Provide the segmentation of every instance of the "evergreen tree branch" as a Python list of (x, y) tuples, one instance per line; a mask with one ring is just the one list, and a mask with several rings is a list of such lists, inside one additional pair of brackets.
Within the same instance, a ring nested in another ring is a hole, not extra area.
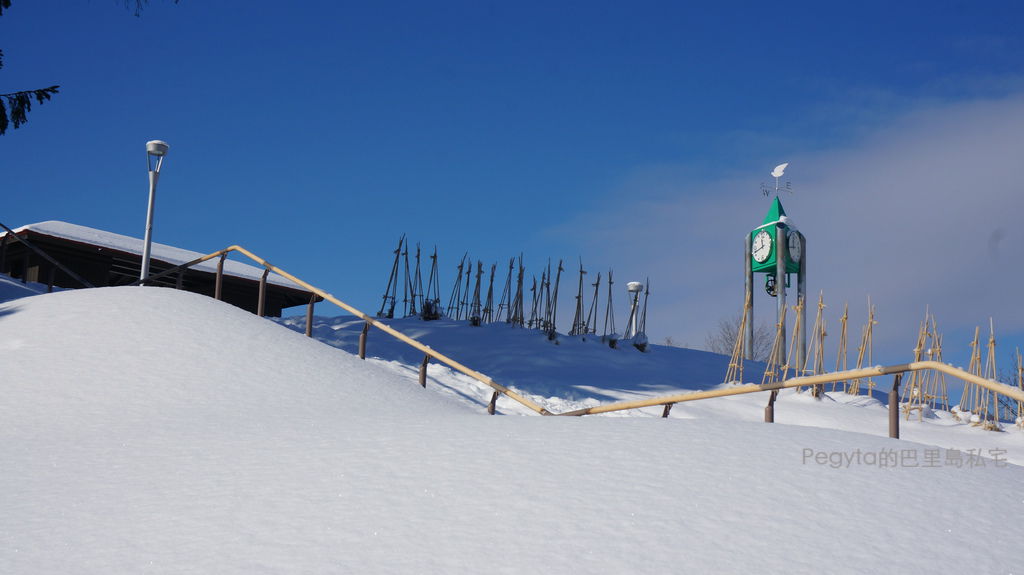
[(15, 130), (27, 121), (27, 114), (31, 109), (33, 99), (40, 105), (59, 92), (59, 86), (54, 85), (48, 88), (0, 94), (0, 135), (5, 134), (9, 126), (13, 126)]

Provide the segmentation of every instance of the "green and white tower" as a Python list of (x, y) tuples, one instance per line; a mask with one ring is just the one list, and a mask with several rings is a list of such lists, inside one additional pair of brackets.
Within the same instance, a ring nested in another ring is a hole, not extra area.
[[(777, 299), (777, 323), (780, 327), (781, 343), (776, 361), (781, 365), (786, 362), (786, 289), (789, 284), (789, 274), (797, 274), (797, 300), (806, 302), (806, 238), (789, 220), (778, 197), (778, 183), (776, 183), (776, 195), (761, 225), (745, 235), (744, 259), (745, 271), (745, 296), (749, 306), (743, 311), (746, 315), (745, 354), (746, 359), (752, 359), (753, 345), (753, 296), (754, 276), (758, 273), (765, 273), (765, 288), (768, 294)], [(806, 306), (800, 310), (802, 330), (801, 337), (797, 343), (795, 368), (798, 375), (803, 367), (806, 354)], [(786, 165), (782, 164), (772, 174), (778, 182)]]

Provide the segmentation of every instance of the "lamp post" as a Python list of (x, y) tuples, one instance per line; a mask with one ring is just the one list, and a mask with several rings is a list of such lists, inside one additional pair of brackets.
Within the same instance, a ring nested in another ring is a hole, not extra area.
[(638, 311), (639, 296), (643, 289), (643, 283), (639, 282), (627, 282), (627, 290), (631, 297), (631, 309), (629, 318), (627, 324), (627, 330), (624, 339), (629, 339), (635, 337), (638, 332)]
[(152, 236), (152, 226), (157, 182), (164, 157), (169, 149), (168, 143), (158, 140), (153, 140), (146, 143), (149, 178), (149, 195), (146, 226), (140, 276), (140, 285), (144, 285), (149, 273)]

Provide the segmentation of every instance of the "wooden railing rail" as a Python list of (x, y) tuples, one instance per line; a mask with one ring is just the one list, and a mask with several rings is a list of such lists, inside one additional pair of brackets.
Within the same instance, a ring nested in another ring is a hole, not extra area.
[[(499, 384), (489, 377), (396, 330), (337, 298), (331, 294), (304, 281), (284, 270), (272, 264), (241, 246), (234, 245), (219, 251), (203, 256), (160, 273), (147, 277), (146, 282), (216, 258), (221, 258), (218, 267), (216, 284), (219, 288), (222, 282), (223, 268), (223, 257), (232, 252), (237, 252), (260, 264), (266, 271), (272, 271), (324, 299), (353, 314), (366, 322), (366, 328), (372, 326), (424, 353), (427, 358), (431, 358), (456, 370), (491, 388), (494, 392), (488, 406), (488, 412), (493, 414), (495, 410), (495, 402), (498, 395), (505, 395), (541, 415), (552, 415), (548, 410), (508, 388)], [(365, 346), (367, 330), (365, 328), (360, 338), (360, 357), (365, 358)], [(264, 273), (261, 279), (260, 302), (258, 308), (262, 310), (262, 299), (265, 295), (264, 287), (268, 275)], [(421, 366), (420, 382), (424, 384), (427, 362), (426, 358)], [(305, 332), (310, 335), (310, 325)], [(307, 323), (311, 315), (307, 314)]]
[[(986, 379), (946, 364), (934, 361), (923, 361), (840, 371), (818, 375), (797, 377), (770, 384), (752, 384), (738, 385), (717, 389), (682, 393), (646, 399), (618, 402), (555, 414), (512, 390), (499, 384), (489, 377), (398, 331), (328, 293), (302, 280), (238, 245), (234, 245), (148, 277), (147, 282), (219, 257), (215, 297), (220, 298), (224, 259), (230, 252), (237, 252), (260, 264), (267, 272), (272, 271), (314, 294), (307, 315), (306, 335), (311, 335), (312, 307), (317, 295), (365, 321), (359, 340), (358, 355), (364, 359), (369, 328), (373, 326), (425, 354), (419, 370), (419, 383), (425, 386), (427, 365), (432, 358), (494, 390), (486, 411), (493, 414), (498, 396), (505, 395), (541, 415), (581, 416), (658, 406), (663, 406), (663, 416), (667, 417), (673, 405), (690, 401), (762, 392), (771, 392), (771, 399), (766, 410), (766, 421), (774, 421), (774, 401), (779, 390), (895, 374), (893, 392), (898, 388), (902, 374), (909, 371), (935, 370), (985, 388), (997, 394), (1024, 402), (1024, 391), (996, 381)], [(892, 424), (898, 403), (890, 392), (890, 436), (898, 437), (898, 421), (894, 430)], [(260, 300), (265, 296), (266, 272), (261, 277)]]
[(854, 379), (899, 374), (909, 371), (936, 370), (960, 379), (979, 385), (996, 393), (1013, 398), (1019, 401), (1024, 401), (1024, 391), (1005, 384), (983, 378), (943, 363), (932, 361), (922, 361), (888, 366), (879, 366), (834, 372), (820, 375), (798, 377), (775, 383), (762, 385), (754, 384), (738, 385), (718, 389), (685, 393), (640, 400), (618, 402), (562, 413), (557, 415), (579, 416), (658, 406), (667, 406), (679, 403), (696, 400), (802, 387)]

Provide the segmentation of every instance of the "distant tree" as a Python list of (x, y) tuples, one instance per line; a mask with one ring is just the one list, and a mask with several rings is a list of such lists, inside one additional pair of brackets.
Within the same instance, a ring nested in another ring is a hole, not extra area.
[[(731, 318), (720, 319), (717, 327), (706, 335), (705, 342), (705, 349), (712, 352), (731, 356), (739, 330), (742, 317), (738, 315)], [(752, 358), (757, 361), (766, 361), (770, 352), (774, 337), (774, 333), (766, 324), (762, 323), (754, 328)]]
[(662, 345), (669, 347), (685, 348), (689, 348), (689, 344), (686, 342), (680, 342), (676, 340), (673, 336), (666, 336), (662, 342), (661, 346)]
[[(33, 101), (40, 105), (59, 92), (59, 84), (44, 88), (19, 91), (0, 94), (0, 135), (4, 135), (10, 125), (16, 130), (27, 121), (27, 113), (31, 111)], [(149, 0), (123, 0), (127, 9), (134, 4), (135, 15), (139, 16), (144, 6)], [(11, 0), (0, 0), (0, 17), (6, 9), (10, 8)], [(0, 49), (0, 68), (3, 68), (3, 53)], [(176, 4), (179, 0), (174, 0)]]

